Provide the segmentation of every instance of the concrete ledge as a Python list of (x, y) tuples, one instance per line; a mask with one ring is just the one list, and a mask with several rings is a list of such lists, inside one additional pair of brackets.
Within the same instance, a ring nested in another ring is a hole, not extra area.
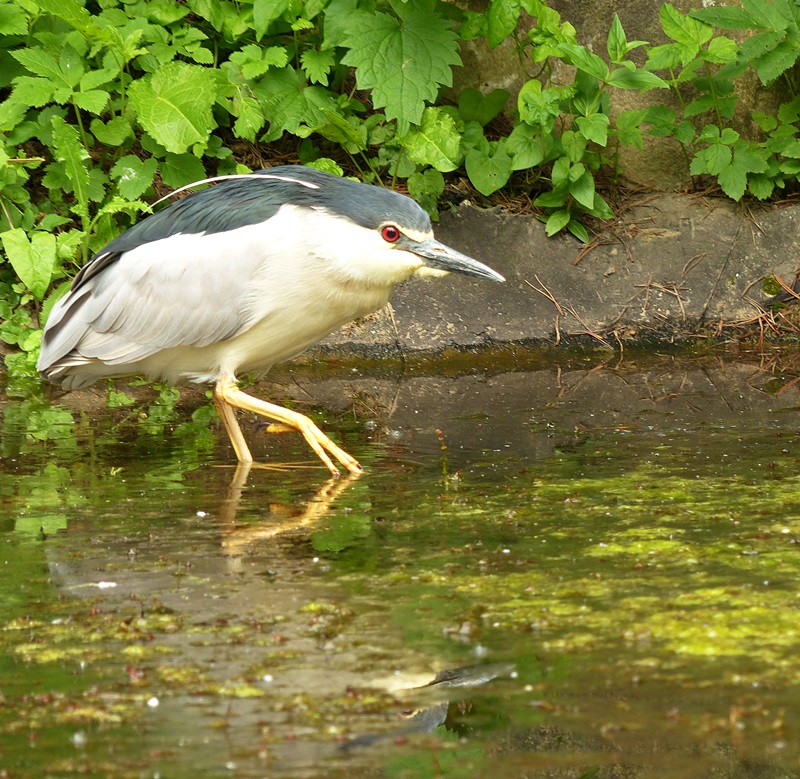
[(717, 325), (742, 323), (753, 319), (770, 300), (758, 282), (771, 273), (792, 285), (800, 256), (797, 207), (752, 209), (726, 201), (668, 194), (646, 197), (631, 206), (597, 240), (593, 249), (581, 257), (582, 246), (572, 237), (546, 238), (543, 224), (534, 217), (478, 209), (468, 204), (444, 215), (436, 230), (438, 239), (492, 266), (508, 279), (504, 285), (453, 275), (441, 280), (410, 282), (398, 289), (389, 308), (326, 339), (319, 349), (371, 353), (441, 351), (452, 347), (471, 348), (489, 343), (532, 342), (556, 343), (593, 333), (611, 346), (620, 341), (673, 341), (718, 329)]

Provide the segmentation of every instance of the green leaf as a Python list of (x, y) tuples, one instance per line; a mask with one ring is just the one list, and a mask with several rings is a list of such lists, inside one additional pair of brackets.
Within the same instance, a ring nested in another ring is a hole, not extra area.
[(657, 88), (667, 88), (669, 85), (662, 79), (653, 73), (639, 68), (620, 67), (612, 71), (608, 76), (607, 83), (621, 89), (636, 89), (642, 92)]
[(727, 196), (735, 201), (739, 201), (744, 194), (747, 184), (747, 175), (746, 166), (739, 164), (735, 159), (732, 163), (721, 171), (718, 177), (718, 181), (720, 186)]
[(261, 101), (264, 109), (264, 115), (271, 125), (266, 140), (276, 140), (285, 131), (300, 137), (307, 137), (313, 131), (329, 123), (326, 111), (338, 112), (338, 107), (332, 95), (327, 89), (317, 86), (308, 86), (301, 73), (288, 66), (282, 70), (271, 71), (253, 88), (256, 95)]
[(70, 83), (60, 63), (46, 49), (39, 47), (30, 48), (11, 51), (9, 53), (31, 73), (49, 80), (55, 84), (70, 87), (75, 86), (83, 73), (82, 65), (74, 84)]
[(310, 82), (327, 85), (329, 74), (335, 64), (335, 58), (333, 52), (328, 50), (322, 51), (314, 49), (307, 49), (301, 55), (300, 59), (302, 68)]
[(114, 31), (102, 27), (85, 7), (75, 0), (35, 0), (36, 5), (47, 13), (63, 20), (82, 33), (91, 43), (107, 43), (114, 39)]
[(289, 0), (254, 0), (253, 5), (253, 21), (257, 39), (260, 39), (267, 31), (271, 22), (281, 17), (284, 12), (288, 9), (290, 3)]
[(488, 196), (502, 187), (506, 184), (511, 174), (513, 161), (506, 149), (503, 141), (489, 143), (488, 151), (475, 147), (469, 150), (466, 156), (465, 167), (470, 180), (482, 195)]
[(551, 213), (546, 222), (546, 233), (550, 238), (567, 226), (571, 219), (571, 215), (569, 211), (564, 209), (561, 209)]
[(117, 183), (118, 190), (122, 196), (129, 200), (135, 200), (145, 193), (152, 184), (158, 167), (157, 161), (153, 158), (142, 160), (134, 155), (126, 155), (116, 162), (111, 171), (111, 176)]
[(543, 133), (552, 134), (556, 118), (560, 115), (561, 96), (556, 89), (543, 89), (542, 85), (537, 79), (532, 79), (524, 84), (518, 95), (518, 109), (521, 120), (529, 125), (540, 127)]
[(619, 63), (624, 59), (628, 51), (626, 34), (617, 13), (615, 13), (608, 35), (607, 42), (607, 50), (610, 60), (614, 63)]
[[(783, 31), (787, 29), (792, 22), (792, 15), (785, 4), (781, 3), (766, 2), (763, 0), (742, 0), (742, 6), (745, 11), (753, 20), (755, 26), (775, 31)], [(780, 13), (784, 9), (787, 13)]]
[(538, 166), (543, 162), (547, 149), (547, 142), (537, 129), (525, 123), (518, 123), (509, 136), (506, 143), (506, 150), (512, 157), (512, 170), (522, 170)]
[(263, 47), (253, 44), (247, 44), (239, 51), (230, 54), (230, 62), (235, 63), (239, 68), (241, 75), (248, 80), (262, 76), (272, 67), (281, 68), (285, 67), (288, 61), (288, 55), (285, 48), (281, 46), (273, 46)]
[(569, 191), (576, 201), (589, 210), (594, 207), (595, 185), (594, 179), (590, 171), (585, 170), (578, 179), (570, 184)]
[(259, 103), (255, 98), (245, 95), (239, 95), (234, 100), (234, 110), (236, 118), (234, 125), (234, 131), (237, 137), (246, 139), (252, 142), (255, 141), (256, 135), (263, 127), (265, 123), (265, 116)]
[(28, 32), (28, 18), (25, 12), (19, 7), (10, 3), (5, 3), (0, 6), (0, 35), (26, 35)]
[(115, 147), (120, 146), (129, 138), (133, 136), (133, 130), (128, 120), (118, 115), (105, 123), (98, 119), (93, 119), (90, 125), (90, 129), (95, 138), (101, 143), (107, 146)]
[(608, 129), (610, 122), (609, 118), (606, 114), (596, 113), (589, 116), (580, 116), (575, 119), (575, 123), (583, 137), (598, 144), (603, 147), (606, 146), (608, 138)]
[(53, 271), (57, 264), (56, 241), (54, 234), (37, 231), (32, 233), (30, 241), (22, 228), (13, 228), (0, 233), (0, 238), (7, 257), (18, 277), (37, 300), (42, 300), (49, 286)]
[(713, 7), (692, 10), (688, 14), (693, 18), (708, 24), (725, 29), (754, 29), (759, 26), (744, 9), (734, 5)]
[(624, 146), (630, 146), (641, 149), (643, 141), (641, 126), (647, 113), (647, 109), (642, 108), (623, 111), (618, 114), (615, 121), (616, 131), (616, 136), (619, 143)]
[(685, 15), (668, 3), (664, 3), (660, 10), (660, 20), (665, 33), (671, 38), (689, 50), (695, 52), (713, 36), (713, 30), (711, 26), (695, 19)]
[[(326, 124), (316, 129), (324, 137), (342, 146), (350, 153), (360, 152), (367, 148), (367, 130), (363, 123), (359, 124), (353, 124), (340, 114), (333, 110), (327, 108), (324, 112), (328, 120)], [(358, 122), (354, 118), (352, 122)]]
[(713, 144), (697, 152), (692, 160), (690, 167), (690, 171), (691, 175), (700, 175), (705, 173), (717, 176), (730, 165), (732, 158), (732, 152), (729, 146), (722, 144)]
[(582, 224), (577, 220), (572, 218), (566, 228), (579, 240), (584, 243), (588, 243), (590, 238), (588, 231), (583, 224)]
[(178, 188), (206, 178), (206, 172), (201, 161), (195, 156), (189, 153), (175, 154), (170, 153), (166, 155), (164, 160), (159, 164), (159, 168), (162, 180), (168, 186), (172, 188)]
[(103, 90), (93, 90), (85, 92), (75, 92), (73, 95), (73, 100), (78, 107), (91, 113), (97, 115), (101, 114), (105, 108), (110, 97), (109, 93)]
[(494, 89), (488, 95), (484, 95), (477, 89), (466, 87), (459, 96), (459, 112), (464, 121), (476, 121), (483, 127), (503, 110), (510, 96), (509, 92), (501, 89)]
[(14, 87), (11, 98), (6, 104), (16, 103), (28, 107), (38, 108), (43, 106), (52, 101), (54, 94), (54, 89), (51, 81), (47, 79), (22, 76), (14, 79)]
[(409, 193), (423, 208), (434, 219), (438, 219), (438, 199), (444, 190), (445, 183), (442, 173), (432, 168), (428, 168), (423, 173), (417, 172), (408, 177), (407, 184)]
[(452, 82), (452, 66), (461, 64), (455, 33), (451, 30), (449, 21), (420, 7), (415, 3), (409, 3), (400, 19), (384, 13), (361, 13), (350, 16), (350, 30), (345, 34), (344, 44), (349, 50), (342, 60), (343, 64), (354, 67), (359, 88), (372, 90), (372, 102), (375, 108), (384, 108), (388, 119), (397, 119), (399, 135), (406, 135), (411, 124), (419, 124), (426, 103), (435, 101), (440, 86), (450, 86)]
[(89, 217), (88, 206), (90, 198), (89, 191), (90, 184), (89, 171), (85, 163), (91, 156), (81, 142), (76, 128), (59, 116), (55, 116), (52, 120), (53, 141), (56, 154), (56, 159), (64, 164), (66, 174), (70, 181), (76, 199), (75, 210), (84, 222), (88, 222)]
[(669, 43), (647, 49), (647, 62), (645, 66), (648, 71), (663, 70), (667, 70), (674, 71), (683, 61), (684, 50), (679, 44)]
[(569, 64), (573, 65), (582, 71), (602, 81), (607, 81), (609, 74), (609, 69), (605, 62), (598, 56), (590, 51), (584, 46), (576, 44), (562, 43), (559, 48), (564, 58)]
[(760, 200), (764, 200), (770, 197), (774, 190), (774, 182), (769, 176), (759, 175), (757, 174), (752, 176), (748, 177), (748, 189), (752, 195)]
[(715, 36), (709, 43), (706, 51), (705, 60), (718, 64), (735, 62), (739, 53), (739, 46), (735, 41), (723, 36)]
[(461, 138), (452, 117), (439, 108), (429, 107), (424, 110), (420, 126), (401, 136), (400, 140), (408, 155), (413, 161), (423, 165), (429, 165), (442, 172), (447, 172), (456, 169), (460, 161), (460, 148)]
[(408, 178), (407, 182), (409, 193), (415, 200), (420, 201), (426, 196), (436, 199), (443, 193), (445, 184), (444, 178), (441, 172), (433, 168), (429, 168), (422, 172), (417, 172)]
[(520, 13), (520, 0), (491, 0), (489, 8), (486, 14), (488, 29), (489, 46), (494, 49), (505, 40), (516, 28)]
[(147, 132), (170, 152), (181, 154), (196, 144), (205, 145), (211, 132), (215, 125), (211, 110), (216, 98), (216, 80), (212, 71), (200, 66), (174, 61), (163, 66), (156, 72), (131, 84), (129, 88), (130, 102)]
[(770, 51), (765, 54), (753, 65), (762, 83), (766, 85), (773, 81), (794, 65), (800, 55), (800, 47), (793, 41), (783, 41)]

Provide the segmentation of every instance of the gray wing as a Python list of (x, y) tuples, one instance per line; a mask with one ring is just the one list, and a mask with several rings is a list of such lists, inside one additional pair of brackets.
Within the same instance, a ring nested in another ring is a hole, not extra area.
[(253, 278), (266, 261), (264, 251), (257, 249), (252, 237), (262, 225), (253, 225), (231, 231), (212, 234), (175, 235), (138, 246), (113, 258), (101, 253), (93, 262), (105, 265), (102, 269), (86, 276), (53, 308), (44, 334), (38, 367), (43, 376), (59, 384), (67, 375), (85, 372), (86, 379), (75, 378), (67, 384), (72, 387), (84, 386), (99, 377), (90, 370), (92, 362), (119, 367), (117, 374), (125, 374), (124, 366), (146, 358), (164, 349), (177, 346), (203, 346), (232, 337), (252, 325), (256, 314), (249, 293)]

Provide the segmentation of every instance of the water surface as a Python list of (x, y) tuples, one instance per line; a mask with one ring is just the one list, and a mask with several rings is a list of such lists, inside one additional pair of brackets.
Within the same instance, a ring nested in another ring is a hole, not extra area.
[(4, 403), (0, 501), (0, 776), (205, 777), (782, 777), (800, 775), (796, 692), (800, 676), (800, 527), (797, 392), (792, 376), (763, 368), (755, 360), (665, 358), (605, 363), (589, 358), (561, 365), (541, 360), (523, 370), (493, 367), (369, 376), (348, 367), (316, 377), (286, 374), (272, 398), (291, 396), (369, 468), (364, 477), (330, 480), (297, 438), (249, 430), (255, 456), (272, 466), (244, 471), (231, 466), (229, 446), (199, 396), (177, 410), (148, 401), (101, 411), (73, 406), (67, 416), (40, 418), (40, 406), (11, 398)]

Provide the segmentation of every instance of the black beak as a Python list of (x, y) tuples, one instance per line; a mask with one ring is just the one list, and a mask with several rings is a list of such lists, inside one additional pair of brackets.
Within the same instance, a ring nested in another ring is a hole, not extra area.
[(449, 272), (454, 272), (500, 282), (505, 281), (504, 277), (489, 267), (445, 245), (434, 239), (418, 242), (406, 238), (406, 243), (402, 248), (423, 258), (428, 267)]

